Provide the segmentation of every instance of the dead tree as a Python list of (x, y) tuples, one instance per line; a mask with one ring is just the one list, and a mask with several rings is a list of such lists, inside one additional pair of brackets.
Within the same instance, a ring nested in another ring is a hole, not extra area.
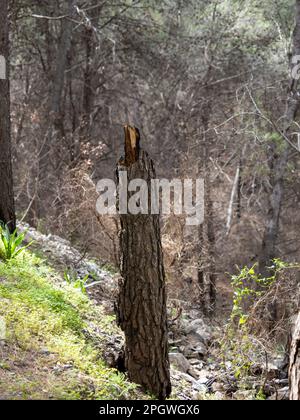
[(299, 315), (296, 324), (293, 336), (290, 355), (290, 367), (289, 371), (290, 387), (290, 400), (300, 400), (300, 313)]
[[(131, 381), (139, 384), (145, 389), (160, 399), (165, 399), (170, 395), (171, 389), (168, 350), (168, 332), (165, 279), (159, 215), (151, 215), (149, 210), (148, 214), (120, 214), (121, 224), (120, 242), (121, 254), (121, 276), (118, 306), (118, 322), (125, 334), (125, 366)], [(151, 179), (155, 178), (155, 171), (153, 162), (145, 152), (139, 149), (139, 131), (133, 127), (125, 126), (125, 157), (119, 163), (118, 167), (119, 195), (120, 200), (120, 180), (121, 172), (125, 172), (128, 183), (135, 179), (141, 179), (146, 181), (148, 186), (147, 198), (150, 205)]]
[(8, 23), (8, 4), (7, 0), (3, 0), (1, 4), (0, 17), (0, 51), (2, 72), (0, 79), (0, 221), (8, 224), (11, 230), (15, 230), (15, 210), (14, 205), (13, 182), (11, 159), (11, 138), (10, 115), (10, 100), (9, 77), (9, 46)]

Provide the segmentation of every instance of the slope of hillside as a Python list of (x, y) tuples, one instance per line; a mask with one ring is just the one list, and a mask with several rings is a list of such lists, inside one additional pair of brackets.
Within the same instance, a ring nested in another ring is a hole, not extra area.
[(111, 315), (105, 315), (103, 306), (93, 304), (81, 290), (68, 283), (43, 261), (27, 251), (8, 263), (0, 263), (0, 315), (3, 329), (0, 350), (0, 397), (11, 399), (49, 399), (54, 398), (71, 399), (88, 398), (104, 399), (137, 398), (138, 394), (134, 385), (129, 383), (121, 373), (107, 367), (103, 360), (104, 349), (111, 337), (120, 333), (114, 323)]
[[(28, 226), (20, 225), (18, 231), (27, 230), (26, 242), (35, 240), (29, 249), (12, 260), (4, 262), (0, 259), (0, 399), (144, 399), (152, 398), (140, 390), (138, 386), (129, 382), (124, 374), (117, 371), (117, 361), (124, 342), (122, 331), (117, 326), (113, 312), (114, 296), (117, 284), (117, 276), (98, 264), (85, 258), (67, 241), (52, 235), (44, 235)], [(172, 368), (173, 393), (172, 398), (189, 399), (193, 391), (192, 384), (184, 378), (193, 379)]]
[[(27, 230), (27, 241), (35, 241), (30, 247), (15, 258), (5, 262), (0, 259), (0, 399), (145, 399), (151, 398), (136, 385), (129, 382), (125, 375), (116, 370), (124, 342), (123, 334), (116, 324), (113, 308), (119, 276), (95, 261), (90, 261), (73, 248), (69, 242), (57, 236), (45, 235), (27, 226), (19, 226), (19, 231)], [(270, 375), (270, 384), (267, 396), (276, 399), (285, 399), (287, 395), (287, 380), (280, 368), (269, 362), (265, 367), (259, 365), (259, 358), (253, 355), (259, 373), (247, 378), (248, 386), (241, 390), (231, 364), (223, 366), (218, 350), (223, 333), (221, 329), (202, 318), (198, 310), (185, 308), (175, 316), (172, 305), (169, 309), (169, 336), (172, 388), (172, 399), (255, 399), (260, 393), (262, 384)]]

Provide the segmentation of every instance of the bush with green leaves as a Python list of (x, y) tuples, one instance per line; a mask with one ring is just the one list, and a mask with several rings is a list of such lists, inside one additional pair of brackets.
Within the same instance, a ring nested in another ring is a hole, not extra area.
[(25, 246), (23, 246), (24, 241), (26, 236), (26, 231), (19, 234), (15, 229), (12, 233), (9, 229), (7, 225), (0, 224), (0, 259), (7, 261), (16, 258), (20, 254), (32, 244), (32, 242)]
[[(273, 355), (279, 347), (276, 350), (276, 337), (274, 334), (274, 330), (268, 331), (266, 319), (269, 316), (268, 311), (268, 307), (275, 302), (287, 295), (287, 291), (293, 288), (293, 284), (289, 284), (288, 272), (294, 269), (299, 271), (299, 265), (295, 264), (287, 264), (276, 258), (270, 268), (270, 277), (262, 277), (257, 270), (257, 264), (251, 267), (244, 267), (237, 275), (233, 275), (231, 283), (233, 290), (233, 305), (229, 321), (221, 345), (221, 356), (224, 362), (224, 366), (230, 366), (231, 372), (239, 382), (240, 388), (247, 388), (252, 371), (258, 365), (264, 366), (268, 357)], [(261, 398), (263, 394), (264, 385), (258, 392)], [(263, 385), (265, 380), (264, 372), (261, 372)], [(279, 302), (282, 306), (286, 306), (283, 302)], [(283, 321), (287, 323), (285, 318)]]

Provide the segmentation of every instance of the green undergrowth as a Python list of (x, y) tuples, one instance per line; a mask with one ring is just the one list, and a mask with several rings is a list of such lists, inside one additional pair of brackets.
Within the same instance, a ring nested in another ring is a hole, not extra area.
[(105, 315), (103, 308), (92, 303), (86, 295), (66, 282), (42, 260), (28, 251), (5, 263), (0, 261), (0, 321), (6, 325), (5, 341), (0, 341), (0, 397), (4, 395), (8, 398), (42, 399), (138, 399), (138, 388), (126, 380), (125, 376), (112, 369), (107, 368), (101, 357), (102, 347), (107, 336), (120, 333), (111, 316)]

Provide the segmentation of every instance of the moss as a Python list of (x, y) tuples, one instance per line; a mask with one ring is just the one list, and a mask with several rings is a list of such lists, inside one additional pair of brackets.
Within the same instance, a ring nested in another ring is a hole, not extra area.
[[(128, 382), (125, 377), (113, 369), (107, 368), (101, 357), (101, 342), (105, 336), (113, 333), (120, 334), (111, 316), (105, 316), (103, 308), (93, 305), (81, 291), (69, 285), (43, 261), (29, 252), (25, 252), (15, 259), (6, 263), (0, 263), (0, 316), (6, 321), (6, 346), (9, 350), (0, 352), (0, 380), (2, 389), (12, 398), (35, 399), (46, 398), (71, 399), (116, 399), (134, 398), (137, 394), (136, 386)], [(30, 359), (16, 374), (15, 381), (11, 382), (8, 370), (18, 371), (18, 364), (15, 360), (20, 354), (30, 355), (18, 358), (22, 360)], [(90, 339), (96, 331), (101, 332), (95, 345), (95, 339)], [(43, 350), (48, 356), (40, 357)], [(44, 376), (48, 378), (45, 385)], [(39, 379), (40, 370), (42, 374)]]

